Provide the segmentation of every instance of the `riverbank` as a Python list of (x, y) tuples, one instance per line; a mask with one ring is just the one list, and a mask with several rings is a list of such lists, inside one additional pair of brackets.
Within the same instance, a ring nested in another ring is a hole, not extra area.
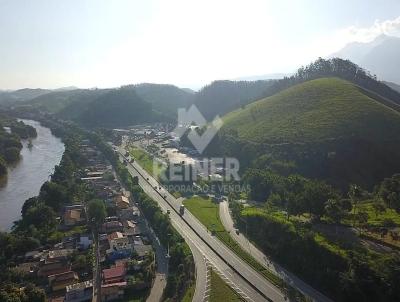
[(5, 231), (10, 230), (14, 221), (20, 219), (21, 215), (21, 209), (26, 199), (38, 195), (40, 188), (43, 183), (47, 181), (54, 170), (55, 166), (59, 164), (64, 150), (64, 145), (61, 140), (53, 135), (50, 129), (43, 126), (38, 121), (28, 120), (22, 120), (26, 124), (35, 127), (38, 136), (32, 140), (32, 148), (28, 147), (28, 140), (22, 140), (23, 147), (21, 151), (20, 160), (15, 165), (8, 168), (8, 176), (3, 178), (3, 182), (0, 186), (0, 206), (2, 210), (0, 212), (0, 230)]

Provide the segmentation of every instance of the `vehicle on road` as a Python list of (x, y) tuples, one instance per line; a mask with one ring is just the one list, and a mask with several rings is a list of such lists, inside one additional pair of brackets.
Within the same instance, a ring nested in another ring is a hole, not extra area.
[(183, 215), (185, 211), (185, 206), (184, 205), (180, 205), (179, 211), (180, 215)]

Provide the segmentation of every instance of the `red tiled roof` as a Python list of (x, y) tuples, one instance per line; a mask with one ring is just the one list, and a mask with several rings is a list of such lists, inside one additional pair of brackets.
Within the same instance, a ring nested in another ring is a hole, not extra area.
[(109, 279), (121, 277), (125, 276), (126, 271), (124, 266), (119, 266), (117, 267), (116, 267), (108, 269), (104, 269), (103, 272), (104, 279)]

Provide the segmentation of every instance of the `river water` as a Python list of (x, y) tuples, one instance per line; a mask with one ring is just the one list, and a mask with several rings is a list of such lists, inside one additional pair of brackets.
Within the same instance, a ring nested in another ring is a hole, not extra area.
[(28, 120), (21, 120), (26, 124), (30, 125), (36, 128), (38, 136), (32, 140), (33, 146), (30, 150), (28, 147), (28, 141), (22, 141), (23, 147), (21, 151), (21, 158), (13, 167), (9, 167), (7, 179), (0, 184), (0, 231), (10, 230), (14, 221), (18, 220), (21, 216), (21, 209), (25, 200), (31, 197), (38, 195), (40, 188), (45, 181), (49, 180), (49, 176), (53, 173), (55, 166), (59, 164), (64, 150), (64, 145), (60, 139), (51, 134), (50, 129), (41, 126), (39, 122)]

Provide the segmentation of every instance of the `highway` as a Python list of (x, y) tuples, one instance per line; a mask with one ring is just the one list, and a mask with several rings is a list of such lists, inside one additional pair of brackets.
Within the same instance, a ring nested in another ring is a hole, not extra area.
[[(170, 211), (170, 217), (173, 225), (184, 238), (191, 248), (195, 247), (239, 294), (248, 301), (285, 301), (286, 297), (282, 292), (246, 263), (222, 243), (208, 232), (206, 228), (192, 215), (187, 210), (182, 218), (178, 213), (180, 203), (168, 192), (163, 189), (159, 190), (154, 188), (161, 186), (158, 182), (135, 162), (127, 164), (128, 169), (132, 176), (138, 176), (139, 184), (148, 195), (156, 201), (164, 212)], [(119, 149), (119, 153), (123, 156), (124, 150)], [(198, 265), (198, 260), (195, 264)]]

